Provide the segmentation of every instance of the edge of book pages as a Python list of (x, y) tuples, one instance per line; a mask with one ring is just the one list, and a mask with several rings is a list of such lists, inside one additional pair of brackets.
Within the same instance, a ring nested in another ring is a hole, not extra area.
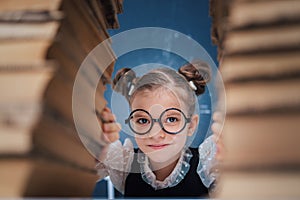
[(263, 26), (277, 24), (283, 22), (299, 22), (300, 16), (299, 9), (300, 11), (300, 2), (296, 0), (272, 1), (235, 1), (230, 4), (228, 13), (230, 13), (228, 21), (228, 26), (232, 29), (237, 29), (250, 27), (257, 26)]
[(26, 10), (38, 10), (36, 11), (43, 10), (57, 10), (59, 7), (62, 0), (42, 0), (44, 1), (36, 0), (25, 0), (21, 1), (17, 0), (2, 0), (0, 3), (0, 11), (7, 11)]

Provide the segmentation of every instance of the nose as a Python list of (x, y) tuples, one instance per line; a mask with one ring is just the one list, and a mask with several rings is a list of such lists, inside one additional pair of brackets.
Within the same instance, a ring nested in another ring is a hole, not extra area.
[(153, 125), (153, 126), (149, 134), (149, 137), (154, 139), (165, 138), (165, 137), (167, 133), (165, 133), (165, 132), (161, 127), (158, 122), (155, 122)]

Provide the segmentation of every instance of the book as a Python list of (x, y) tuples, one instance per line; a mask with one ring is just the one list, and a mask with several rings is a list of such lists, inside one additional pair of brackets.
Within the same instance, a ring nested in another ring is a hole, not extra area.
[(212, 19), (211, 36), (211, 37), (213, 44), (217, 45), (217, 50), (218, 54), (217, 59), (219, 60), (223, 57), (224, 51), (223, 42), (226, 35), (227, 24), (228, 6), (229, 5), (227, 1), (217, 0), (211, 0), (210, 3), (209, 9), (209, 13)]
[(45, 39), (37, 40), (29, 40), (23, 39), (25, 40), (1, 40), (0, 43), (0, 65), (29, 65), (33, 63), (40, 63), (44, 61), (48, 49), (51, 44), (52, 40), (43, 40)]
[(244, 53), (257, 52), (262, 52), (280, 50), (299, 49), (300, 39), (299, 37), (300, 33), (300, 26), (297, 24), (284, 24), (274, 27), (264, 27), (247, 30), (240, 30), (232, 31), (226, 35), (226, 39), (224, 39), (224, 47), (226, 50), (226, 54)]
[[(104, 14), (106, 20), (105, 20), (107, 28), (116, 29), (120, 26), (117, 18), (117, 14), (118, 14), (122, 13), (123, 9), (123, 0), (110, 0), (106, 1), (101, 1), (102, 6), (102, 10)], [(93, 5), (91, 7), (93, 10)], [(94, 0), (90, 0), (90, 2), (92, 1)]]
[(0, 10), (1, 12), (5, 11), (9, 11), (28, 10), (34, 10), (38, 11), (43, 10), (58, 10), (61, 3), (61, 0), (42, 0), (44, 1), (36, 0), (25, 0), (21, 1), (17, 0), (2, 0), (0, 3)]
[(222, 76), (223, 80), (228, 83), (246, 80), (257, 79), (277, 79), (284, 76), (289, 77), (299, 75), (300, 71), (300, 56), (299, 58), (300, 51), (284, 51), (282, 52), (269, 53), (259, 54), (251, 54), (243, 55), (229, 56), (223, 59), (220, 69)]
[(55, 36), (57, 31), (60, 24), (60, 20), (62, 17), (62, 13), (58, 11), (51, 11), (46, 10), (42, 12), (25, 10), (20, 10), (16, 11), (12, 11), (0, 12), (0, 54), (1, 52), (0, 61), (0, 66), (6, 66), (10, 65), (17, 66), (30, 66), (44, 63), (46, 56), (47, 50), (51, 44)]
[[(106, 30), (97, 23), (97, 21), (93, 15), (89, 15), (89, 11), (86, 5), (85, 1), (77, 1), (79, 0), (72, 1), (68, 0), (63, 2), (63, 8), (65, 8), (66, 18), (67, 24), (65, 24), (70, 26), (71, 27), (66, 27), (71, 33), (76, 38), (80, 41), (85, 38), (89, 38), (89, 40), (86, 40), (85, 43), (80, 42), (80, 44), (84, 48), (82, 48), (86, 53), (85, 57), (88, 53), (108, 36)], [(74, 22), (72, 21), (76, 21), (76, 23), (71, 23), (69, 22)], [(86, 7), (85, 9), (83, 8)]]
[[(65, 22), (58, 36), (57, 42), (53, 43), (48, 52), (47, 57), (51, 59), (55, 59), (54, 58), (64, 66), (60, 68), (60, 71), (74, 80), (79, 69), (83, 64), (83, 60), (87, 66), (82, 66), (86, 69), (88, 69), (89, 78), (95, 77), (95, 79), (89, 79), (94, 81), (94, 85), (96, 79), (103, 78), (109, 80), (112, 75), (113, 68), (115, 59), (115, 56), (111, 49), (109, 40), (101, 41), (101, 47), (98, 47), (97, 50), (92, 50), (96, 45), (96, 41), (88, 47), (83, 43), (86, 43), (79, 38), (87, 37), (91, 38), (91, 36), (84, 35), (80, 36), (76, 34), (72, 34), (72, 28), (68, 22)], [(75, 39), (77, 42), (73, 43)], [(72, 50), (76, 48), (76, 51)]]
[[(114, 54), (111, 48), (111, 41), (107, 40), (102, 50), (92, 55), (90, 61), (86, 63), (88, 67), (84, 70), (79, 70), (82, 63), (90, 52), (101, 42), (108, 38), (107, 29), (105, 22), (108, 18), (104, 13), (111, 13), (116, 21), (116, 7), (102, 6), (102, 0), (92, 3), (84, 1), (62, 0), (41, 1), (37, 0), (11, 1), (0, 1), (0, 90), (3, 94), (0, 103), (0, 193), (2, 197), (90, 197), (98, 178), (95, 168), (95, 160), (104, 144), (101, 138), (101, 120), (98, 115), (107, 103), (104, 97), (105, 86), (111, 78), (114, 62)], [(80, 116), (74, 122), (72, 107), (73, 101), (73, 90), (76, 76), (81, 82), (78, 87), (80, 93), (77, 97), (75, 103)], [(100, 7), (93, 8), (96, 4)], [(112, 1), (119, 5), (118, 1)]]
[(274, 79), (265, 81), (261, 80), (240, 82), (235, 84), (231, 83), (226, 85), (226, 95), (227, 113), (250, 113), (252, 112), (257, 113), (260, 111), (279, 110), (283, 110), (287, 109), (294, 110), (300, 107), (300, 93), (298, 92), (300, 88), (300, 79), (296, 77), (289, 79)]
[(226, 120), (223, 130), (223, 139), (225, 146), (224, 168), (229, 169), (258, 169), (279, 168), (289, 167), (296, 168), (300, 166), (300, 149), (298, 142), (300, 138), (299, 134), (300, 130), (299, 124), (300, 120), (300, 112), (286, 112), (282, 111), (277, 113), (264, 113), (236, 115), (229, 115)]
[[(33, 142), (35, 145), (34, 147), (37, 152), (43, 152), (47, 154), (50, 154), (58, 159), (63, 160), (71, 165), (77, 166), (79, 168), (84, 169), (92, 173), (96, 173), (95, 166), (96, 160), (97, 158), (92, 155), (84, 145), (81, 140), (74, 125), (69, 124), (65, 121), (56, 118), (50, 113), (42, 116), (41, 121), (38, 125), (33, 132)], [(92, 142), (101, 147), (101, 145), (99, 141), (91, 139), (90, 143)]]
[(28, 68), (21, 68), (18, 70), (14, 69), (6, 68), (2, 70), (0, 69), (0, 91), (3, 96), (0, 101), (0, 103), (11, 103), (9, 104), (17, 103), (21, 103), (19, 99), (22, 99), (22, 103), (26, 104), (27, 103), (39, 103), (42, 101), (43, 93), (54, 72), (54, 68), (50, 66), (37, 66), (37, 67), (26, 69)]
[(240, 171), (228, 172), (220, 177), (220, 183), (217, 189), (216, 188), (218, 198), (231, 199), (243, 199), (247, 198), (256, 199), (271, 199), (275, 198), (282, 199), (298, 199), (300, 195), (299, 189), (300, 175), (299, 171), (289, 171), (285, 172), (281, 171), (253, 171)]
[[(109, 36), (107, 30), (107, 26), (102, 22), (106, 22), (106, 17), (102, 9), (101, 11), (102, 6), (102, 2), (101, 1), (97, 1), (97, 2), (92, 4), (92, 1), (85, 1), (75, 0), (73, 5), (75, 6), (76, 12), (80, 13), (80, 15), (84, 21), (86, 21), (85, 25), (91, 27), (92, 31), (94, 31), (93, 35), (94, 34), (98, 34), (99, 36), (99, 33), (104, 36), (107, 36), (104, 38), (109, 38)], [(72, 17), (77, 17), (74, 15), (72, 15), (72, 10), (69, 16)], [(81, 24), (80, 23), (75, 25), (77, 26)], [(113, 9), (112, 7), (109, 9)], [(71, 8), (71, 6), (68, 7)]]
[[(94, 22), (87, 23), (82, 19), (88, 18), (87, 13), (83, 13), (83, 11), (75, 7), (72, 7), (72, 5), (68, 6), (67, 1), (65, 5), (69, 7), (66, 10), (68, 17), (65, 22), (61, 32), (62, 33), (59, 37), (60, 41), (66, 49), (65, 52), (71, 52), (75, 55), (68, 55), (74, 59), (78, 61), (77, 68), (81, 65), (84, 59), (88, 56), (89, 60), (92, 60), (97, 68), (103, 73), (109, 73), (105, 76), (109, 77), (111, 76), (114, 63), (115, 59), (115, 55), (111, 49), (111, 41), (107, 38), (107, 34), (100, 29), (100, 31), (96, 31), (98, 26), (92, 23)], [(90, 52), (97, 46), (101, 43), (101, 48), (98, 47), (96, 51)], [(70, 47), (77, 48), (77, 52), (72, 51)], [(82, 38), (89, 38), (89, 41), (83, 41)], [(70, 23), (70, 21), (75, 21), (78, 23)], [(108, 64), (103, 64), (107, 61), (108, 59)], [(74, 45), (73, 42), (75, 40), (77, 41)], [(77, 13), (82, 13), (81, 16)], [(85, 3), (80, 1), (78, 2)]]
[[(45, 104), (57, 112), (65, 119), (71, 123), (74, 121), (72, 111), (73, 86), (73, 82), (69, 80), (61, 74), (57, 74), (51, 81), (48, 86), (45, 93)], [(86, 104), (88, 103), (83, 101), (89, 98), (92, 99), (95, 104), (95, 109), (100, 112), (105, 107), (107, 103), (102, 94), (104, 93), (105, 87), (100, 80), (98, 87), (98, 90), (92, 88), (87, 82), (83, 80), (79, 86), (78, 90), (81, 91), (81, 96), (78, 97), (81, 104), (78, 108), (83, 110), (81, 111), (86, 111), (92, 114), (95, 114), (95, 110), (92, 108), (92, 104)], [(95, 98), (92, 96), (95, 95)]]
[(50, 39), (54, 38), (57, 32), (60, 23), (56, 21), (51, 21), (53, 22), (39, 23), (0, 23), (0, 31), (1, 29), (0, 36), (0, 40), (10, 40), (25, 39), (29, 40), (30, 39)]
[(0, 144), (0, 154), (26, 153), (30, 151), (32, 147), (31, 135), (31, 131), (38, 121), (41, 114), (42, 106), (42, 100), (44, 93), (44, 91), (54, 72), (54, 66), (49, 65), (47, 66), (36, 66), (29, 68), (22, 67), (18, 68), (7, 67), (0, 69), (0, 91), (2, 95), (0, 102)]
[(28, 156), (16, 157), (1, 157), (0, 162), (0, 193), (2, 198), (23, 197), (68, 197), (72, 196), (81, 197), (90, 197), (93, 190), (94, 185), (97, 180), (97, 176), (86, 171), (68, 165), (54, 159), (45, 158), (41, 155), (37, 156), (29, 155)]
[(230, 5), (229, 11), (230, 15), (228, 22), (230, 29), (238, 29), (247, 27), (260, 26), (265, 26), (283, 23), (291, 22), (298, 23), (300, 16), (299, 9), (300, 11), (300, 2), (297, 0), (286, 0), (284, 1), (233, 1)]
[[(299, 80), (299, 33), (300, 6), (299, 1), (288, 0), (284, 1), (265, 0), (261, 1), (239, 0), (221, 2), (226, 5), (220, 13), (211, 16), (213, 17), (220, 16), (218, 20), (213, 20), (213, 28), (212, 37), (217, 39), (215, 43), (223, 51), (218, 52), (218, 58), (220, 62), (220, 71), (224, 78), (226, 94), (227, 114), (221, 138), (224, 144), (224, 161), (220, 164), (221, 176), (217, 182), (215, 193), (215, 198), (253, 198), (257, 199), (284, 198), (299, 198), (300, 194), (297, 187), (299, 181), (300, 151), (298, 147), (300, 111)], [(211, 5), (217, 4), (216, 0)], [(224, 37), (215, 37), (220, 35)]]
[[(107, 18), (102, 16), (105, 16), (104, 11), (105, 13), (105, 9), (101, 2), (96, 0), (90, 0), (86, 2), (88, 4), (86, 4), (89, 8), (91, 10), (90, 14), (93, 14), (99, 23), (100, 27), (102, 27), (105, 31), (108, 28), (110, 28), (107, 22)], [(107, 38), (109, 38), (108, 32), (107, 34)]]
[[(0, 127), (0, 133), (1, 131), (0, 138), (0, 152), (2, 155), (19, 154), (24, 154), (29, 153), (32, 149), (32, 127), (25, 127), (27, 128), (21, 127), (16, 127), (3, 124), (1, 124)], [(34, 116), (35, 122), (36, 120), (37, 122), (38, 118), (35, 114)], [(33, 123), (29, 124), (33, 126)], [(29, 116), (32, 118), (34, 117)]]

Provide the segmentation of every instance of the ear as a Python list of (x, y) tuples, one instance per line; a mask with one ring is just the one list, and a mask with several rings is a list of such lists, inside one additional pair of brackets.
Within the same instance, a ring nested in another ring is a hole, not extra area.
[(198, 115), (194, 114), (193, 114), (191, 118), (191, 122), (189, 123), (188, 136), (192, 136), (196, 129), (198, 125), (200, 118)]

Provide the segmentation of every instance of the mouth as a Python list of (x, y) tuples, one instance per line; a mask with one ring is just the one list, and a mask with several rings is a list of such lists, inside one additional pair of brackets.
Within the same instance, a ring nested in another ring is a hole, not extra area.
[(154, 144), (152, 145), (148, 145), (148, 147), (149, 147), (156, 150), (165, 148), (166, 147), (170, 145), (168, 144)]

